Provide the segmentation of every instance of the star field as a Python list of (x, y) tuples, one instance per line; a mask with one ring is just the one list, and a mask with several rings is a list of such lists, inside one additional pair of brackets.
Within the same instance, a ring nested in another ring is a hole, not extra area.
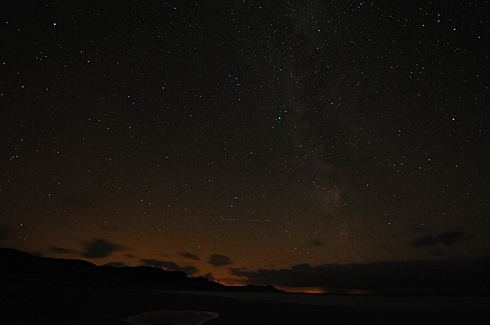
[(206, 276), (227, 283), (244, 283), (246, 270), (291, 268), (300, 264), (318, 265), (477, 258), (490, 254), (488, 167), (490, 152), (488, 24), (485, 13), (490, 3), (460, 3), (363, 1), (240, 1), (93, 2), (9, 1), (3, 5), (0, 98), (1, 113), (0, 244), (52, 257), (85, 258), (97, 264), (150, 265)]

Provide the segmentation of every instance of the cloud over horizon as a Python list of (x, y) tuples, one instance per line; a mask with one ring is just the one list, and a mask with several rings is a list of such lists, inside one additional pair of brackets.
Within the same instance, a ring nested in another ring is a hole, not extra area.
[(218, 254), (214, 254), (209, 257), (208, 264), (212, 265), (215, 267), (232, 265), (233, 264), (232, 260), (228, 257), (223, 255)]
[(125, 267), (126, 265), (126, 263), (122, 262), (111, 262), (103, 265), (105, 266), (116, 267), (116, 268)]
[(184, 257), (192, 260), (200, 260), (200, 257), (196, 254), (189, 252), (180, 252), (179, 254)]
[(432, 293), (463, 293), (488, 292), (490, 288), (490, 280), (481, 282), (482, 278), (489, 278), (484, 275), (490, 273), (490, 256), (472, 260), (457, 259), (436, 261), (432, 260), (424, 260), (397, 262), (386, 262), (362, 264), (349, 264), (345, 265), (327, 264), (316, 266), (312, 266), (306, 263), (295, 265), (290, 268), (277, 269), (262, 269), (251, 271), (244, 268), (231, 268), (230, 273), (236, 276), (244, 278), (244, 282), (256, 285), (271, 285), (289, 287), (321, 287), (327, 289), (354, 289), (372, 291), (378, 293), (419, 293), (423, 294)]
[(49, 248), (49, 251), (60, 254), (71, 254), (76, 253), (73, 250), (60, 247), (54, 246), (53, 246)]
[(319, 239), (315, 239), (311, 241), (312, 244), (317, 247), (322, 247), (324, 246), (323, 242)]
[(215, 277), (213, 276), (211, 272), (204, 274), (204, 278), (205, 277), (210, 281), (215, 281)]
[(441, 244), (447, 246), (452, 246), (460, 243), (464, 238), (464, 233), (460, 230), (452, 232), (444, 232), (438, 235), (428, 235), (416, 238), (410, 241), (410, 246), (415, 248), (437, 246), (435, 245)]
[(141, 259), (140, 261), (144, 263), (144, 265), (149, 266), (150, 266), (160, 267), (167, 271), (178, 271), (186, 273), (189, 276), (191, 276), (199, 272), (199, 271), (196, 267), (192, 266), (181, 266), (173, 262), (154, 259)]
[(123, 245), (117, 244), (101, 238), (95, 238), (88, 242), (85, 242), (81, 256), (88, 258), (102, 258), (110, 256), (112, 253), (126, 249)]

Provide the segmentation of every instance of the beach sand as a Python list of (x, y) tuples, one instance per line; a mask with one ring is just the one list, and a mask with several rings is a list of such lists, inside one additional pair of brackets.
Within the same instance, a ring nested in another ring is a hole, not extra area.
[(219, 317), (219, 315), (215, 313), (199, 311), (184, 311), (162, 310), (157, 311), (152, 311), (143, 313), (139, 315), (132, 316), (124, 320), (126, 322), (130, 324), (139, 325), (165, 324), (184, 325), (203, 325), (209, 320)]
[[(142, 291), (112, 292), (105, 291), (91, 292), (66, 292), (10, 292), (1, 294), (0, 324), (106, 324), (129, 325), (124, 320), (146, 312), (161, 311), (189, 311), (214, 313), (220, 316), (205, 322), (210, 325), (275, 324), (300, 324), (304, 325), (321, 324), (356, 324), (360, 323), (383, 324), (488, 324), (489, 314), (433, 311), (415, 311), (394, 309), (312, 305), (295, 303), (229, 298), (214, 296), (203, 296), (172, 292)], [(162, 320), (161, 324), (170, 323)]]

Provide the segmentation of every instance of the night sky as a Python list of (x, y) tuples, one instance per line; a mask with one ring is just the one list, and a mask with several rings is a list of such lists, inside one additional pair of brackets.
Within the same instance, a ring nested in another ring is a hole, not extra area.
[(98, 265), (151, 265), (203, 276), (228, 284), (249, 283), (259, 273), (325, 268), (332, 265), (377, 265), (394, 262), (436, 262), (454, 259), (470, 261), (490, 255), (490, 59), (489, 2), (425, 1), (106, 1), (3, 1), (1, 10), (0, 105), (0, 245), (51, 257), (85, 259)]

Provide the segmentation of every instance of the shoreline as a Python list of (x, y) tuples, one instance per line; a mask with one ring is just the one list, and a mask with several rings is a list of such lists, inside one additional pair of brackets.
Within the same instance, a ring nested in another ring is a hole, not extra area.
[(219, 314), (210, 312), (200, 311), (169, 310), (157, 310), (146, 312), (123, 319), (124, 322), (135, 325), (167, 324), (182, 325), (203, 325), (208, 321), (219, 317)]
[(96, 292), (59, 292), (17, 293), (1, 294), (2, 308), (0, 316), (0, 323), (30, 324), (40, 322), (52, 325), (57, 324), (104, 324), (127, 325), (126, 319), (148, 312), (163, 311), (192, 311), (218, 314), (218, 318), (208, 320), (206, 324), (220, 325), (229, 324), (237, 325), (252, 324), (299, 324), (318, 325), (330, 322), (346, 324), (355, 324), (371, 318), (377, 324), (414, 324), (457, 323), (487, 324), (489, 313), (467, 312), (457, 312), (448, 307), (449, 312), (442, 312), (435, 310), (420, 311), (373, 307), (315, 305), (296, 302), (283, 302), (279, 301), (221, 297), (197, 292), (173, 292), (151, 291), (117, 292), (104, 291)]
[(450, 312), (490, 314), (487, 306), (490, 305), (490, 296), (434, 295), (366, 295), (318, 294), (296, 293), (255, 293), (233, 292), (207, 291), (161, 291), (162, 293), (181, 294), (185, 294), (205, 297), (209, 296), (243, 300), (272, 301), (284, 303), (304, 304), (318, 306), (365, 308), (372, 308), (394, 310), (400, 310), (416, 312)]

